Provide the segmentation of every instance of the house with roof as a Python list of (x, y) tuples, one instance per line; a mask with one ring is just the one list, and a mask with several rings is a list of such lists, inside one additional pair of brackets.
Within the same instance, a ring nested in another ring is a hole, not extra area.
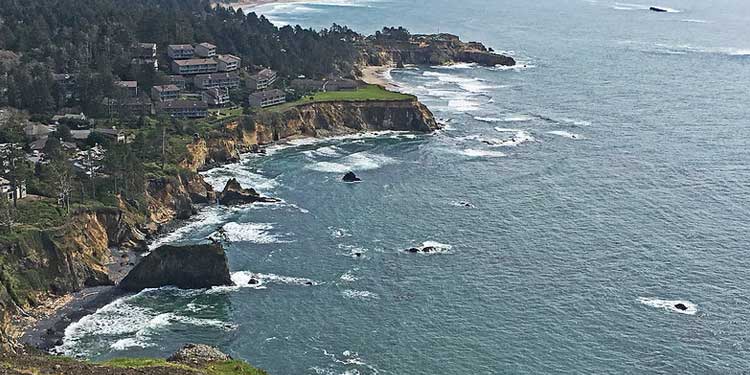
[(57, 130), (55, 126), (40, 124), (30, 123), (24, 127), (24, 133), (27, 138), (33, 139), (37, 139), (41, 138), (46, 137), (51, 133)]
[(93, 132), (100, 135), (114, 143), (126, 143), (128, 140), (128, 132), (124, 130), (115, 128), (117, 127), (110, 128), (102, 128), (94, 129)]
[(0, 199), (6, 199), (11, 202), (14, 199), (22, 199), (26, 198), (27, 194), (25, 181), (18, 182), (15, 190), (12, 183), (12, 182), (0, 176)]
[(151, 90), (151, 99), (158, 102), (172, 100), (177, 100), (180, 91), (181, 91), (179, 87), (173, 84), (163, 85), (153, 86)]
[(276, 89), (271, 89), (273, 90), (268, 90), (256, 92), (249, 95), (248, 101), (250, 106), (254, 108), (264, 108), (277, 105), (282, 104), (286, 102), (286, 93), (280, 90)]
[(160, 102), (158, 105), (159, 111), (172, 117), (187, 118), (205, 118), (208, 114), (208, 104), (203, 101), (181, 100)]
[(195, 54), (195, 50), (193, 46), (189, 44), (176, 44), (174, 45), (168, 45), (167, 49), (167, 53), (170, 58), (175, 60), (184, 59), (188, 59), (193, 58)]
[(191, 58), (193, 59), (177, 60), (172, 60), (172, 70), (173, 74), (186, 75), (205, 74), (218, 72), (218, 64), (215, 59), (201, 58)]
[(265, 90), (276, 82), (277, 78), (277, 72), (267, 68), (262, 70), (256, 74), (251, 76), (247, 78), (246, 82), (246, 86), (250, 89), (255, 91), (260, 90)]
[(133, 47), (133, 57), (142, 58), (157, 58), (157, 43), (136, 43)]
[(200, 57), (207, 58), (212, 58), (216, 56), (216, 46), (210, 43), (205, 42), (195, 45), (195, 55)]
[(124, 90), (125, 94), (130, 97), (137, 97), (138, 95), (138, 85), (137, 81), (115, 81), (114, 85), (123, 90)]
[(228, 88), (214, 88), (203, 91), (202, 96), (204, 102), (213, 107), (219, 107), (224, 106), (230, 103), (230, 97)]
[(234, 71), (240, 68), (241, 64), (241, 60), (239, 57), (229, 54), (217, 55), (216, 60), (218, 64), (218, 72), (227, 72)]
[(210, 74), (196, 75), (194, 79), (194, 84), (197, 89), (205, 90), (215, 88), (226, 88), (231, 89), (239, 87), (240, 83), (240, 79), (238, 73), (214, 73)]
[(169, 84), (172, 84), (176, 86), (181, 90), (184, 90), (187, 86), (187, 80), (184, 76), (180, 75), (170, 75), (168, 76)]

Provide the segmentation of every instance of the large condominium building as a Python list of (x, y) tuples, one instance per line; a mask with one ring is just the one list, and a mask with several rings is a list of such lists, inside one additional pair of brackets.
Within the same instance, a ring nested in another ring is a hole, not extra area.
[(207, 110), (208, 106), (206, 102), (202, 101), (175, 100), (173, 101), (167, 101), (159, 103), (159, 111), (173, 117), (190, 118), (201, 118), (206, 117), (208, 113)]
[(212, 44), (204, 42), (199, 44), (195, 46), (195, 54), (198, 56), (206, 58), (211, 58), (216, 56), (216, 46)]
[(217, 107), (219, 106), (223, 106), (230, 103), (230, 99), (229, 90), (226, 88), (214, 88), (204, 91), (202, 94), (203, 101), (205, 101), (209, 106), (213, 106)]
[(128, 96), (131, 97), (137, 97), (138, 95), (138, 85), (137, 81), (116, 81), (115, 84), (118, 88)]
[(263, 108), (272, 106), (282, 104), (286, 102), (286, 95), (283, 91), (276, 89), (271, 90), (261, 91), (249, 95), (248, 101), (250, 106), (256, 108)]
[(216, 58), (218, 65), (218, 70), (221, 72), (227, 72), (236, 70), (240, 68), (241, 63), (241, 59), (235, 55), (223, 54), (225, 55), (220, 55)]
[(203, 74), (195, 76), (194, 83), (196, 88), (205, 90), (215, 88), (226, 88), (230, 89), (239, 87), (240, 83), (240, 79), (238, 73), (215, 73), (213, 74)]
[(179, 87), (173, 84), (153, 86), (151, 90), (151, 98), (155, 101), (161, 102), (162, 101), (176, 100), (180, 91)]
[(218, 63), (213, 59), (187, 59), (185, 60), (174, 60), (172, 63), (172, 67), (173, 73), (183, 75), (205, 74), (218, 72)]
[(134, 50), (133, 55), (134, 58), (142, 58), (146, 59), (151, 58), (156, 58), (157, 54), (157, 45), (154, 43), (136, 43), (133, 47)]
[(264, 90), (274, 84), (277, 78), (277, 73), (270, 69), (264, 69), (252, 76), (247, 79), (246, 84), (251, 90)]
[(169, 45), (167, 49), (168, 55), (171, 59), (176, 59), (174, 60), (183, 59), (189, 59), (193, 57), (195, 53), (195, 50), (193, 46), (189, 44), (180, 44), (176, 45)]

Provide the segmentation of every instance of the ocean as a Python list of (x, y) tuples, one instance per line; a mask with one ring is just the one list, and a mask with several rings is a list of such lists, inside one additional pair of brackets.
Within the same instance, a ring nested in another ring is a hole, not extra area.
[[(284, 203), (230, 209), (211, 207), (155, 244), (201, 242), (221, 227), (227, 232), (231, 276), (241, 286), (192, 291), (163, 288), (125, 297), (68, 327), (61, 352), (97, 360), (127, 356), (166, 356), (187, 342), (209, 343), (274, 374), (658, 374), (663, 373), (738, 374), (750, 368), (750, 258), (750, 204), (750, 1), (659, 0), (659, 4), (577, 0), (505, 1), (330, 0), (265, 6), (258, 10), (278, 25), (295, 24), (321, 29), (337, 22), (369, 34), (385, 25), (402, 25), (418, 33), (450, 32), (513, 55), (520, 63), (512, 68), (487, 68), (464, 64), (450, 67), (406, 67), (389, 73), (400, 90), (418, 95), (446, 127), (436, 134), (384, 133), (296, 143), (207, 173), (207, 180), (219, 189), (230, 176)], [(365, 181), (344, 185), (339, 178), (352, 169)], [(404, 248), (435, 245), (435, 254), (409, 254)], [(670, 13), (650, 12), (650, 5), (669, 7)], [(261, 280), (260, 285), (246, 285), (251, 276)], [(672, 307), (679, 302), (686, 304), (686, 312)]]

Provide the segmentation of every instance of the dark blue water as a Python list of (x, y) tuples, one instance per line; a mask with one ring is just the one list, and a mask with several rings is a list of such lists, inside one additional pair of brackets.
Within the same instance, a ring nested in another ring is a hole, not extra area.
[[(451, 32), (513, 54), (520, 64), (512, 69), (474, 67), (412, 67), (390, 72), (401, 90), (417, 94), (447, 126), (436, 135), (384, 134), (297, 144), (211, 172), (207, 178), (218, 187), (230, 176), (286, 201), (282, 204), (230, 210), (210, 208), (191, 224), (160, 242), (200, 242), (222, 226), (229, 236), (228, 251), (234, 280), (244, 285), (252, 277), (262, 280), (258, 287), (217, 288), (209, 291), (152, 290), (118, 301), (69, 328), (64, 351), (96, 359), (142, 355), (166, 355), (187, 341), (211, 343), (274, 374), (410, 374), (669, 373), (732, 374), (750, 369), (749, 266), (750, 175), (748, 145), (750, 137), (750, 3), (739, 1), (663, 1), (676, 12), (654, 14), (641, 5), (608, 1), (424, 1), (402, 0), (280, 5), (261, 9), (275, 22), (322, 28), (336, 22), (369, 33), (384, 25), (403, 25), (417, 32)], [(348, 186), (337, 181), (348, 169), (355, 169), (365, 182)], [(424, 244), (438, 246), (437, 254), (406, 254), (401, 250)], [(684, 313), (672, 307), (678, 301), (688, 305)]]

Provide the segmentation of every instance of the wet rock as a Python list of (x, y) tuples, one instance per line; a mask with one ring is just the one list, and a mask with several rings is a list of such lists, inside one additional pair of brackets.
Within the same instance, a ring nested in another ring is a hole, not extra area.
[(652, 11), (657, 12), (667, 12), (668, 10), (666, 9), (654, 6), (650, 6), (652, 7), (648, 8)]
[(420, 249), (412, 247), (412, 248), (407, 249), (406, 252), (413, 253), (417, 253), (421, 250)]
[(229, 206), (247, 204), (258, 202), (273, 203), (278, 202), (279, 200), (272, 198), (262, 196), (252, 188), (243, 188), (239, 182), (234, 177), (227, 182), (227, 183), (223, 191), (218, 198), (221, 205)]
[(222, 246), (218, 244), (179, 247), (175, 246), (163, 246), (153, 251), (140, 262), (119, 284), (119, 288), (126, 291), (137, 292), (147, 288), (156, 288), (166, 286), (174, 286), (184, 289), (200, 289), (223, 285), (233, 285), (230, 275), (225, 252)]
[(427, 247), (422, 248), (422, 252), (427, 253), (431, 253), (436, 251), (437, 249), (435, 247), (429, 246), (425, 246)]
[(362, 179), (358, 178), (354, 172), (347, 172), (342, 179), (345, 182), (350, 182), (348, 183), (355, 182), (360, 182), (361, 180)]
[(248, 282), (249, 285), (255, 285), (259, 284), (259, 280), (255, 279), (256, 278), (251, 278)]
[(186, 365), (204, 365), (209, 363), (227, 361), (232, 359), (230, 356), (211, 346), (200, 344), (186, 344), (185, 346), (166, 359), (168, 362), (185, 364)]
[(675, 308), (681, 311), (685, 311), (689, 309), (688, 308), (685, 304), (681, 303), (678, 303), (674, 305)]

